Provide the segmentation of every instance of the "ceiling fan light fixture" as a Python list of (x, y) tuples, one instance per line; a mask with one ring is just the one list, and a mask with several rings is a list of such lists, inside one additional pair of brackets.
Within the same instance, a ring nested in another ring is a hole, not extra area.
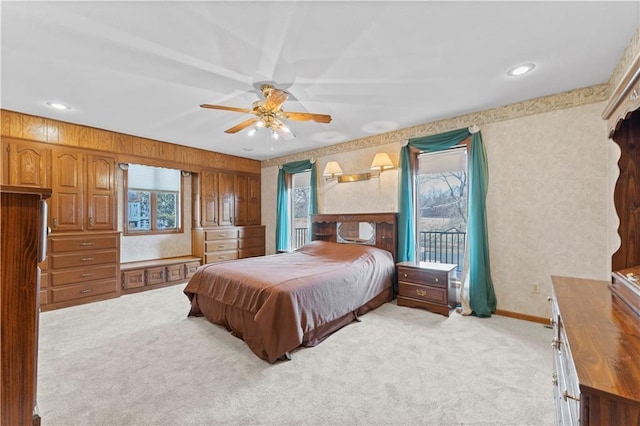
[(259, 120), (255, 123), (256, 127), (260, 128), (265, 127), (265, 124), (263, 120)]

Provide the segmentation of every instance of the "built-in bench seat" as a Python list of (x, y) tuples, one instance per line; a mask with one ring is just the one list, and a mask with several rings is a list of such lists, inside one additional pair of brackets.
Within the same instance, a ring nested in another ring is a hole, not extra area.
[(121, 262), (120, 267), (122, 294), (133, 293), (180, 283), (190, 278), (201, 264), (201, 258), (193, 256), (183, 256), (181, 257), (163, 258), (159, 259), (122, 263)]

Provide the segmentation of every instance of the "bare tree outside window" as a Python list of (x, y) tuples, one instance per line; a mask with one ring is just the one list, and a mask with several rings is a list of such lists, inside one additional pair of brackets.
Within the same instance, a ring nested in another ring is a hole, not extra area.
[(417, 204), (418, 230), (417, 243), (419, 260), (424, 261), (457, 264), (457, 272), (461, 273), (465, 250), (468, 208), (468, 178), (466, 158), (466, 149), (457, 149), (423, 155), (418, 156), (419, 165), (417, 191)]
[(293, 184), (291, 193), (292, 213), (292, 222), (291, 240), (290, 244), (293, 251), (307, 243), (309, 223), (309, 205), (311, 189), (310, 186), (310, 172), (302, 172), (293, 175)]

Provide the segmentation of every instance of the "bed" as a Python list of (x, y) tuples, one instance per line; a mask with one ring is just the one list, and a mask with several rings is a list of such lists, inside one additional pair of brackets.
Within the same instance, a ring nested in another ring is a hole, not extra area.
[[(244, 340), (257, 356), (271, 363), (290, 358), (290, 352), (301, 346), (315, 346), (339, 329), (356, 320), (363, 314), (393, 299), (395, 272), (395, 249), (389, 250), (389, 231), (383, 230), (366, 243), (338, 243), (341, 221), (335, 221), (336, 215), (315, 215), (311, 231), (317, 231), (313, 241), (292, 252), (210, 264), (200, 267), (183, 290), (191, 302), (190, 316), (204, 316), (210, 322), (226, 327), (233, 335)], [(336, 231), (332, 235), (327, 229)]]

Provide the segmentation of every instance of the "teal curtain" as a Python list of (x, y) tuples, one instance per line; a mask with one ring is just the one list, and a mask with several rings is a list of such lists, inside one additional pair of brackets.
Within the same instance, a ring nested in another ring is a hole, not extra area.
[(317, 214), (317, 172), (315, 163), (308, 160), (302, 160), (284, 164), (279, 170), (277, 181), (277, 211), (276, 234), (276, 250), (285, 250), (289, 248), (290, 234), (290, 225), (289, 220), (290, 214), (289, 204), (287, 195), (286, 174), (293, 174), (307, 171), (311, 171), (309, 210), (311, 214)]
[[(469, 197), (468, 243), (469, 257), (470, 306), (474, 314), (481, 317), (490, 316), (497, 306), (490, 271), (485, 209), (488, 174), (485, 151), (480, 131), (472, 135), (471, 150), (469, 164), (470, 174)], [(415, 247), (416, 228), (413, 201), (414, 186), (410, 160), (410, 148), (414, 147), (424, 152), (434, 152), (451, 148), (468, 138), (471, 134), (467, 129), (459, 129), (432, 136), (410, 139), (408, 144), (401, 149), (400, 156), (399, 198), (398, 237), (398, 261), (414, 261), (416, 252)]]

